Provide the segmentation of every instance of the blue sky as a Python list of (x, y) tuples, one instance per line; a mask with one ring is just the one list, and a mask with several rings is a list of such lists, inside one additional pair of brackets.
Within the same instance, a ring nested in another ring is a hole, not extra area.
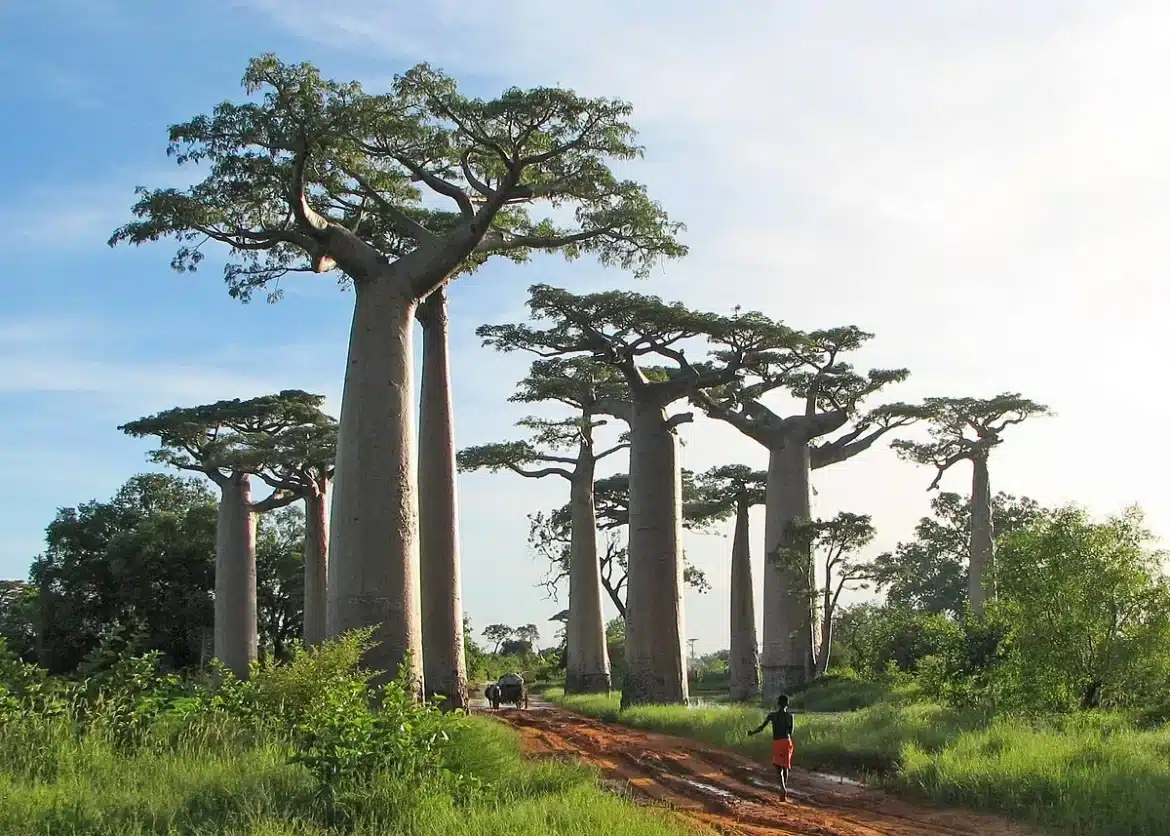
[[(213, 262), (192, 276), (169, 271), (170, 244), (110, 251), (104, 240), (127, 217), (134, 186), (182, 184), (184, 175), (164, 155), (166, 126), (241, 95), (239, 80), (248, 57), (266, 50), (375, 87), (420, 59), (444, 67), (474, 92), (488, 95), (510, 85), (559, 84), (632, 100), (648, 158), (630, 168), (687, 228), (692, 256), (657, 273), (637, 288), (723, 311), (739, 303), (807, 328), (853, 323), (878, 334), (859, 364), (910, 367), (914, 375), (891, 398), (1019, 392), (1053, 406), (1058, 417), (1018, 428), (992, 461), (993, 486), (1052, 503), (1078, 501), (1103, 514), (1140, 501), (1159, 533), (1170, 532), (1164, 482), (1170, 451), (1144, 438), (1151, 420), (1169, 407), (1157, 362), (1166, 356), (1164, 268), (1170, 247), (1170, 123), (1160, 81), (1170, 76), (1170, 9), (1161, 3), (981, 0), (813, 3), (746, 1), (728, 7), (649, 0), (634, 7), (612, 0), (568, 8), (520, 0), (490, 4), (257, 0), (182, 2), (43, 0), (0, 6), (0, 115), (0, 239), (5, 258), (0, 291), (0, 576), (23, 577), (56, 508), (107, 495), (144, 464), (148, 445), (119, 435), (119, 422), (171, 406), (295, 387), (339, 395), (351, 301), (328, 276), (298, 279), (277, 306), (230, 301)], [(454, 382), (460, 446), (511, 437), (510, 423), (526, 414), (505, 400), (526, 362), (478, 347), (474, 327), (521, 317), (526, 286), (543, 281), (582, 291), (635, 284), (633, 278), (588, 263), (542, 258), (525, 267), (495, 264), (452, 288)], [(544, 621), (561, 607), (535, 586), (543, 569), (525, 549), (526, 513), (563, 502), (563, 485), (475, 474), (460, 479), (466, 609), (476, 623)], [(930, 475), (881, 450), (817, 474), (816, 512), (872, 512), (881, 532), (875, 550), (892, 546), (927, 509)], [(687, 551), (716, 581), (711, 594), (687, 597), (688, 631), (703, 652), (727, 645), (727, 539), (693, 536)], [(763, 453), (728, 428), (700, 420), (684, 428), (684, 465), (698, 470), (733, 459), (761, 467)], [(943, 487), (964, 491), (969, 474), (960, 470)]]

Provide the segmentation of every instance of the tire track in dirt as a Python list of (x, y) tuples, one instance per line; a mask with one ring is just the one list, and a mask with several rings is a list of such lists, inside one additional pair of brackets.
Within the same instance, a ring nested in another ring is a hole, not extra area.
[(768, 766), (739, 755), (691, 741), (606, 723), (534, 701), (528, 711), (510, 709), (483, 712), (515, 727), (531, 756), (578, 760), (598, 768), (609, 782), (629, 789), (636, 799), (670, 808), (688, 818), (730, 836), (1034, 836), (1034, 832), (989, 816), (914, 805), (862, 786), (842, 783), (801, 770), (792, 771), (790, 802), (780, 802), (775, 774)]

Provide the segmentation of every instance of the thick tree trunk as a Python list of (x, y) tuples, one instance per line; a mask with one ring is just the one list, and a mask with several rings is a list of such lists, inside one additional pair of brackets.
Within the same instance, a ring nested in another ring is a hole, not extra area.
[[(806, 577), (799, 572), (779, 565), (775, 556), (778, 550), (793, 548), (788, 529), (793, 521), (810, 519), (809, 447), (800, 439), (790, 438), (784, 443), (770, 448), (766, 495), (765, 560), (763, 602), (763, 621), (762, 686), (765, 700), (772, 701), (780, 694), (809, 680), (812, 671), (808, 668), (813, 652), (810, 596)], [(811, 561), (811, 554), (800, 559)]]
[(660, 404), (647, 398), (635, 397), (632, 405), (629, 480), (630, 493), (626, 641), (627, 671), (622, 691), (622, 706), (641, 704), (679, 704), (688, 700), (688, 687), (685, 664), (685, 634), (683, 600), (683, 563), (681, 557), (681, 476), (677, 455), (677, 439)]
[(331, 637), (353, 629), (373, 626), (376, 645), (363, 661), (384, 681), (396, 676), (400, 663), (409, 658), (408, 674), (418, 695), (423, 694), (419, 586), (418, 518), (413, 445), (413, 382), (412, 329), (416, 305), (405, 281), (391, 273), (358, 284), (339, 422), (329, 548), (327, 626)]
[(592, 448), (583, 446), (579, 453), (578, 461), (571, 483), (571, 531), (568, 620), (566, 626), (566, 673), (565, 690), (569, 693), (608, 693), (611, 687), (610, 670), (601, 595), (600, 563), (598, 554), (596, 513), (593, 487), (595, 466)]
[(468, 699), (463, 637), (455, 453), (448, 345), (448, 320), (445, 290), (439, 289), (422, 302), (419, 319), (423, 322), (423, 364), (420, 403), (419, 457), (420, 547), (424, 677), (429, 695), (443, 696), (442, 708), (449, 710), (466, 708)]
[(310, 493), (305, 496), (305, 534), (303, 550), (304, 576), (303, 643), (307, 648), (322, 643), (327, 636), (326, 627), (329, 521), (329, 480), (321, 477)]
[(738, 503), (731, 557), (730, 610), (729, 697), (734, 702), (753, 702), (759, 697), (759, 658), (755, 614), (749, 531), (749, 504), (742, 498)]
[(993, 573), (994, 569), (994, 539), (991, 497), (987, 459), (984, 455), (973, 458), (973, 477), (971, 503), (972, 524), (969, 561), (968, 595), (972, 611), (977, 616), (983, 614), (986, 600), (995, 596)]
[(245, 474), (231, 476), (220, 482), (221, 494), (218, 509), (216, 544), (216, 568), (214, 614), (214, 655), (241, 680), (249, 675), (249, 665), (258, 658), (257, 594), (255, 549), (256, 517), (252, 510), (249, 476)]

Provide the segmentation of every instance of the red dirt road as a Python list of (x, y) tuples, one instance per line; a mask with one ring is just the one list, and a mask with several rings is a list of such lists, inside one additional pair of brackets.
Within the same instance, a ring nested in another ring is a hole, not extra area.
[(528, 710), (486, 711), (519, 731), (526, 749), (532, 756), (579, 760), (599, 768), (610, 783), (628, 789), (639, 800), (666, 806), (718, 832), (738, 836), (1000, 836), (1032, 836), (1030, 831), (988, 816), (915, 806), (876, 791), (800, 770), (792, 770), (790, 802), (780, 802), (775, 774), (768, 766), (738, 755), (683, 739), (640, 731), (587, 718), (537, 702)]

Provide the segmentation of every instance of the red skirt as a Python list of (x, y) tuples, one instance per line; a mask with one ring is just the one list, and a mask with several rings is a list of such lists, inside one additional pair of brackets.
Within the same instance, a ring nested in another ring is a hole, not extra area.
[(794, 749), (794, 742), (790, 739), (772, 740), (772, 762), (775, 767), (788, 769), (792, 767), (792, 761)]

